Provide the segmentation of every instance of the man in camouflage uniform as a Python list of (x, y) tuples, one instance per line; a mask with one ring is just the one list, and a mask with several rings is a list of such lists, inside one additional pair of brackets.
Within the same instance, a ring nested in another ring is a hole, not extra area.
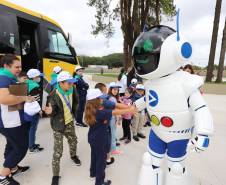
[(65, 136), (68, 141), (69, 146), (70, 150), (70, 154), (71, 158), (77, 166), (81, 166), (81, 162), (76, 154), (77, 152), (77, 138), (75, 133), (74, 120), (75, 116), (78, 106), (78, 98), (76, 90), (73, 84), (75, 79), (66, 71), (63, 71), (58, 75), (57, 80), (58, 84), (56, 86), (56, 90), (49, 96), (48, 101), (48, 105), (45, 109), (46, 114), (51, 116), (51, 126), (53, 130), (54, 140), (54, 152), (52, 162), (52, 168), (53, 172), (52, 185), (59, 185), (60, 162), (63, 152), (63, 137)]

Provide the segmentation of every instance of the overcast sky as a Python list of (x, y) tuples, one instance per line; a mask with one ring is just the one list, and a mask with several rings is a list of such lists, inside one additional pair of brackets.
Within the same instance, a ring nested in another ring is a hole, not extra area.
[[(94, 37), (91, 33), (91, 25), (95, 23), (95, 9), (91, 8), (87, 6), (87, 0), (40, 0), (36, 1), (26, 0), (9, 0), (12, 2), (30, 9), (37, 11), (50, 17), (60, 24), (66, 33), (68, 32), (72, 33), (73, 42), (78, 55), (101, 56), (116, 52), (122, 52), (123, 41), (120, 26), (120, 22), (115, 23), (116, 32), (113, 38), (109, 40), (109, 41), (102, 36)], [(194, 52), (192, 60), (194, 64), (205, 66), (208, 62), (209, 53), (214, 17), (214, 13), (216, 0), (175, 0), (176, 6), (181, 9), (180, 24), (181, 33), (192, 43)], [(226, 1), (222, 0), (222, 6), (217, 47), (217, 51), (215, 63), (219, 63), (219, 57), (222, 34), (226, 13)], [(163, 21), (162, 24), (166, 24), (174, 28), (175, 28), (175, 21), (169, 22)], [(120, 0), (113, 0), (118, 1)]]

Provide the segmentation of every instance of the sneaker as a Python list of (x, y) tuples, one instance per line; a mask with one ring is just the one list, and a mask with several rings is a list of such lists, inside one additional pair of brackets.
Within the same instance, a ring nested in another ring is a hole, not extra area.
[(106, 165), (110, 165), (114, 163), (115, 161), (116, 160), (112, 157), (111, 157), (109, 162), (107, 159), (106, 164)]
[(112, 183), (110, 182), (112, 181), (108, 180), (104, 182), (103, 185), (110, 185)]
[(31, 168), (28, 166), (23, 166), (25, 167), (19, 166), (17, 166), (17, 170), (15, 171), (11, 171), (11, 175), (14, 176), (18, 175), (25, 172)]
[(36, 146), (31, 149), (29, 149), (31, 154), (38, 153), (44, 150), (44, 148)]
[(59, 185), (59, 179), (62, 177), (58, 176), (54, 176), (52, 177), (52, 181), (51, 185)]
[(35, 147), (40, 147), (40, 144), (34, 144)]
[(117, 142), (116, 145), (116, 146), (120, 146), (121, 144)]
[(124, 152), (118, 150), (114, 150), (110, 153), (113, 155), (120, 155)]
[(82, 123), (76, 123), (77, 126), (84, 127), (88, 127), (86, 124)]
[(71, 158), (74, 162), (76, 165), (77, 166), (81, 166), (81, 162), (77, 155)]
[(140, 138), (145, 139), (147, 137), (142, 134), (143, 133), (138, 133), (137, 136)]
[(90, 180), (93, 181), (97, 178), (94, 176), (90, 176)]
[(16, 181), (11, 177), (7, 177), (9, 176), (5, 177), (4, 179), (0, 179), (0, 185), (20, 185), (20, 183)]
[(122, 141), (124, 140), (127, 139), (127, 137), (123, 137), (118, 140)]
[(136, 135), (137, 136), (133, 136), (133, 139), (138, 142), (139, 141), (139, 137)]
[(125, 144), (128, 144), (132, 141), (128, 139), (127, 139), (125, 142)]

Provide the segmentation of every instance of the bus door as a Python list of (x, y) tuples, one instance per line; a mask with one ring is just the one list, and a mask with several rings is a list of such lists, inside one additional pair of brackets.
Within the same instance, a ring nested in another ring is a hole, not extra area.
[(27, 72), (29, 69), (33, 68), (38, 69), (42, 71), (41, 67), (40, 69), (41, 60), (39, 52), (38, 34), (39, 24), (25, 20), (18, 18), (17, 23), (18, 21), (19, 33), (19, 37), (20, 45), (21, 51), (20, 49), (21, 54), (22, 66), (23, 71)]

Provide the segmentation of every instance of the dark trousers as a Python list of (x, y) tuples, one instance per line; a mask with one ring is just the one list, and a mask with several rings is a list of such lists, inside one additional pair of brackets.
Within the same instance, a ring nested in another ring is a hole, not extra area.
[(36, 115), (34, 119), (30, 122), (28, 123), (30, 123), (29, 138), (29, 149), (33, 149), (35, 145), (36, 137), (36, 133), (39, 121), (39, 115)]
[(22, 161), (26, 154), (28, 149), (29, 137), (29, 125), (27, 124), (23, 124), (23, 125), (18, 127), (12, 128), (6, 128), (0, 129), (0, 133), (6, 138), (6, 143), (4, 155), (5, 160), (3, 165), (5, 168), (9, 168), (11, 169), (15, 167)]
[(91, 149), (91, 158), (90, 175), (92, 177), (96, 177), (96, 180), (95, 185), (102, 185), (104, 183), (105, 175), (106, 162), (107, 156), (107, 149), (109, 148), (105, 147), (108, 145), (103, 144), (103, 142), (97, 142), (93, 143), (90, 143)]
[(85, 99), (81, 99), (80, 101), (79, 99), (79, 105), (77, 113), (76, 120), (78, 123), (83, 124), (83, 116), (85, 107), (86, 101)]
[(123, 137), (127, 137), (130, 141), (131, 139), (131, 133), (130, 129), (131, 121), (130, 119), (124, 119), (123, 117), (122, 123), (123, 133)]

